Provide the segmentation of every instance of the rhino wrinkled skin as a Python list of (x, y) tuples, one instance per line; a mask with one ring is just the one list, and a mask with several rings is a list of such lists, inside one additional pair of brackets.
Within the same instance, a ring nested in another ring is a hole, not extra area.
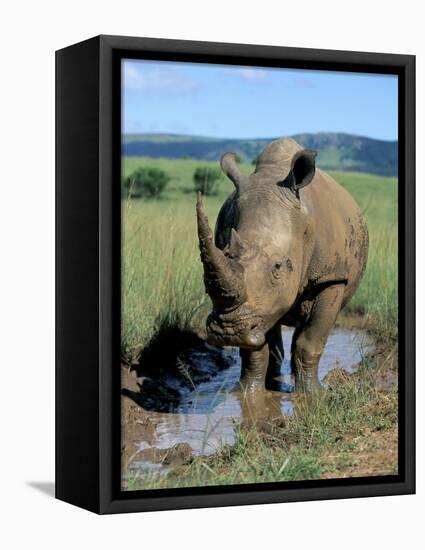
[(235, 189), (222, 206), (217, 220), (214, 238), (209, 226), (200, 193), (197, 202), (198, 233), (206, 290), (212, 301), (213, 309), (207, 320), (208, 341), (214, 345), (239, 347), (242, 361), (241, 385), (249, 391), (271, 387), (279, 374), (284, 352), (281, 335), (281, 325), (295, 327), (291, 350), (291, 364), (295, 379), (295, 390), (307, 392), (320, 388), (318, 380), (318, 364), (329, 334), (341, 309), (355, 292), (366, 266), (368, 251), (368, 232), (359, 207), (349, 193), (328, 175), (315, 167), (316, 152), (304, 149), (291, 138), (282, 138), (271, 143), (260, 156), (253, 174), (245, 176), (240, 172), (233, 153), (226, 153), (221, 160), (222, 171), (234, 182)]

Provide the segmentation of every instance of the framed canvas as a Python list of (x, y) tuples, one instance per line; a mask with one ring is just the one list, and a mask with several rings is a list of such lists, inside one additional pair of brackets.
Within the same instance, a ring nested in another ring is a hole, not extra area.
[(99, 36), (56, 52), (56, 498), (98, 513), (108, 513), (403, 494), (415, 492), (414, 294), (415, 62), (414, 56), (107, 36)]

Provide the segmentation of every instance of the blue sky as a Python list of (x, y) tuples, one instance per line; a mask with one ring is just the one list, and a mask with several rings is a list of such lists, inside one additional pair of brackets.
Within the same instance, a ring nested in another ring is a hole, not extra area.
[(322, 71), (278, 69), (150, 61), (124, 60), (122, 69), (123, 77), (123, 132), (128, 133), (173, 133), (226, 138), (269, 138), (308, 132), (343, 132), (387, 140), (397, 140), (397, 76)]

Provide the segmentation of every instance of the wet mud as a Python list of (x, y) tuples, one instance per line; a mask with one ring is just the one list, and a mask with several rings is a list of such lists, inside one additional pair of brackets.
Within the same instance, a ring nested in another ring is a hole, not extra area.
[[(134, 368), (122, 367), (122, 464), (124, 477), (137, 471), (162, 472), (169, 467), (188, 463), (193, 455), (212, 455), (224, 447), (234, 443), (237, 426), (242, 424), (267, 426), (283, 416), (292, 414), (296, 396), (293, 392), (293, 383), (288, 352), (282, 363), (281, 374), (276, 381), (276, 390), (245, 394), (239, 386), (240, 360), (237, 348), (214, 348), (198, 338), (191, 339), (187, 337), (177, 357), (170, 356), (156, 365), (146, 357)], [(366, 331), (359, 329), (351, 330), (336, 328), (330, 336), (319, 366), (319, 378), (323, 386), (339, 382), (353, 373), (364, 356), (373, 351), (373, 343)], [(289, 351), (292, 335), (292, 330), (283, 330), (284, 349)]]

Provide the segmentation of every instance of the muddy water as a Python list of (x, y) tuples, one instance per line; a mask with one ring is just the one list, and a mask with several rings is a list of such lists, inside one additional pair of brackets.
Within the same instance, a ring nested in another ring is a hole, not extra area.
[[(220, 351), (224, 356), (226, 368), (217, 369), (216, 351), (207, 347), (203, 350), (190, 353), (185, 359), (182, 369), (182, 380), (173, 380), (167, 391), (173, 398), (157, 406), (151, 401), (146, 401), (147, 417), (150, 427), (138, 443), (138, 452), (129, 465), (130, 469), (157, 471), (159, 466), (149, 459), (153, 450), (160, 457), (161, 451), (183, 443), (195, 455), (209, 455), (218, 451), (226, 444), (233, 444), (235, 440), (235, 426), (242, 421), (250, 423), (261, 421), (268, 421), (283, 415), (291, 415), (293, 408), (292, 393), (293, 389), (288, 353), (291, 343), (293, 330), (283, 330), (283, 338), (286, 355), (282, 365), (279, 391), (269, 391), (250, 396), (245, 395), (239, 390), (240, 360), (237, 348)], [(336, 329), (331, 333), (319, 365), (319, 377), (321, 381), (333, 368), (340, 368), (351, 373), (366, 352), (371, 350), (372, 344), (366, 333), (359, 331)]]

